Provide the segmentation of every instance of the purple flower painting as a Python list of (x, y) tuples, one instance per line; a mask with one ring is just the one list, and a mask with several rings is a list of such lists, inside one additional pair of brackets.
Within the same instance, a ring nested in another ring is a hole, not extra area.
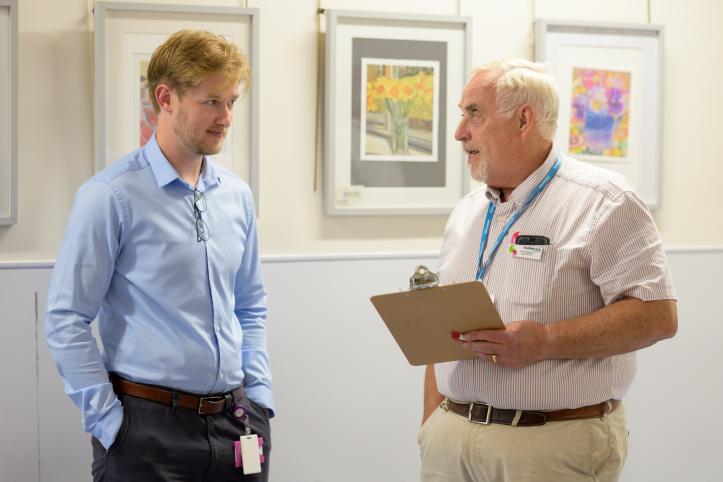
[(628, 153), (630, 89), (631, 76), (630, 72), (615, 71), (581, 68), (573, 68), (570, 128), (569, 133), (570, 153), (600, 156), (615, 158), (626, 158)]

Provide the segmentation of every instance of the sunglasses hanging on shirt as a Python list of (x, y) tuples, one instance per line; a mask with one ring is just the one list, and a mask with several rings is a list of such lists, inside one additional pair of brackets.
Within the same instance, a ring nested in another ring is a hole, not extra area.
[(194, 189), (193, 211), (195, 220), (197, 239), (198, 242), (207, 242), (210, 238), (210, 232), (207, 223), (203, 220), (202, 213), (207, 210), (207, 204), (203, 192)]

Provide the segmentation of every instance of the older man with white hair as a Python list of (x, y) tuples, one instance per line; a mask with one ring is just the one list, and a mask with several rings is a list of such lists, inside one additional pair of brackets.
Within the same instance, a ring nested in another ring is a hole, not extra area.
[(659, 233), (645, 204), (625, 178), (567, 157), (552, 143), (557, 124), (558, 98), (552, 77), (538, 64), (517, 59), (489, 63), (475, 72), (463, 91), (460, 107), (463, 115), (454, 137), (463, 144), (472, 177), (486, 185), (462, 199), (449, 218), (441, 249), (439, 271), (443, 285), (477, 279), (484, 283), (506, 325), (506, 330), (485, 330), (450, 334), (477, 358), (428, 366), (426, 371), (423, 425), (419, 434), (423, 481), (618, 481), (627, 453), (627, 424), (621, 400), (631, 384), (635, 370), (635, 351), (675, 335), (678, 326), (675, 295)]

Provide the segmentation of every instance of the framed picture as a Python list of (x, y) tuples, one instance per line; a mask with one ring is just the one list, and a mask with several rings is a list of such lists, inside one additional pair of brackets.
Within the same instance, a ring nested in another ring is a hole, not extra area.
[(0, 225), (11, 225), (17, 223), (17, 142), (18, 138), (17, 129), (17, 100), (18, 96), (17, 87), (18, 5), (17, 0), (0, 0)]
[(462, 148), (453, 138), (459, 116), (458, 105), (466, 79), (469, 62), (470, 22), (469, 18), (373, 13), (327, 10), (325, 98), (325, 208), (328, 215), (446, 214), (467, 191), (469, 184)]
[(155, 113), (149, 96), (146, 73), (150, 58), (155, 49), (173, 33), (182, 29), (202, 29), (218, 34), (236, 43), (251, 65), (250, 89), (234, 106), (234, 119), (221, 152), (210, 158), (236, 174), (250, 184), (258, 210), (259, 192), (259, 149), (258, 120), (259, 104), (259, 10), (232, 7), (130, 3), (96, 2), (95, 7), (95, 76), (96, 170), (101, 169), (121, 156), (142, 146), (153, 134), (155, 127)]
[(571, 156), (603, 168), (610, 169), (628, 177), (651, 209), (660, 206), (661, 125), (662, 119), (662, 54), (663, 30), (660, 26), (584, 23), (543, 20), (538, 20), (536, 28), (536, 60), (547, 62), (556, 81), (560, 95), (560, 106), (556, 144)]

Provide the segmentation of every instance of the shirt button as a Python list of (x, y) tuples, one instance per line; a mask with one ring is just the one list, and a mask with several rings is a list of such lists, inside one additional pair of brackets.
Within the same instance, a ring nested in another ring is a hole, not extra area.
[(224, 378), (224, 374), (220, 374), (220, 378), (223, 379)]

